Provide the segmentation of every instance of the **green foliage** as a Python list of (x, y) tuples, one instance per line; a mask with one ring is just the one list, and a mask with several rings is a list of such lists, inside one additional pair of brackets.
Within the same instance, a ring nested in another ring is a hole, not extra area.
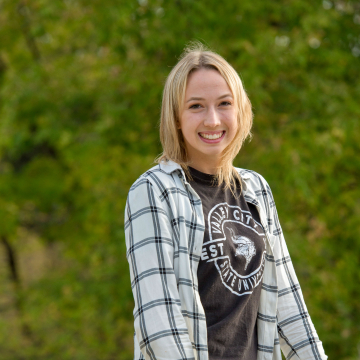
[[(263, 174), (272, 187), (280, 218), (310, 313), (328, 356), (340, 359), (357, 359), (360, 343), (359, 272), (360, 192), (357, 182), (360, 175), (359, 144), (360, 86), (357, 80), (360, 55), (360, 6), (354, 1), (236, 1), (143, 0), (131, 1), (35, 0), (31, 2), (2, 0), (0, 4), (0, 236), (5, 237), (20, 257), (27, 237), (35, 235), (47, 248), (61, 243), (60, 257), (44, 274), (24, 283), (22, 290), (13, 290), (3, 270), (0, 303), (0, 343), (3, 359), (132, 359), (132, 300), (123, 236), (123, 212), (128, 189), (134, 180), (149, 167), (161, 150), (158, 135), (158, 122), (163, 82), (187, 42), (196, 39), (205, 42), (231, 62), (242, 78), (253, 105), (255, 116), (252, 142), (245, 144), (234, 165), (255, 170)], [(23, 312), (15, 313), (8, 292), (23, 299)], [(20, 330), (19, 315), (32, 331), (27, 337)]]

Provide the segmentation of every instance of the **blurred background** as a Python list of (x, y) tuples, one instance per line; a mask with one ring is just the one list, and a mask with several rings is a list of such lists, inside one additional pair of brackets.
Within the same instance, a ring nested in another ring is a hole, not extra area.
[(153, 160), (161, 151), (158, 129), (162, 88), (167, 75), (189, 40), (200, 40), (225, 57), (240, 74), (253, 105), (255, 115), (252, 141), (246, 143), (235, 161), (235, 165), (262, 173), (272, 188), (283, 229), (311, 316), (327, 354), (333, 359), (360, 359), (360, 188), (360, 105), (360, 1), (331, 1), (289, 0), (269, 1), (251, 0), (205, 1), (183, 0), (0, 0), (0, 359), (5, 360), (35, 359), (58, 360), (131, 360), (133, 350), (133, 303), (125, 251), (123, 227), (124, 208), (128, 190), (139, 175), (153, 165)]

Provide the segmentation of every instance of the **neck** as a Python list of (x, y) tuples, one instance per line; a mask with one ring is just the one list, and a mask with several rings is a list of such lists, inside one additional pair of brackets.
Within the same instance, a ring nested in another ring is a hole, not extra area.
[(217, 171), (217, 167), (218, 168), (216, 164), (213, 164), (209, 162), (204, 161), (202, 162), (191, 162), (190, 161), (189, 166), (203, 173), (212, 175), (216, 175)]

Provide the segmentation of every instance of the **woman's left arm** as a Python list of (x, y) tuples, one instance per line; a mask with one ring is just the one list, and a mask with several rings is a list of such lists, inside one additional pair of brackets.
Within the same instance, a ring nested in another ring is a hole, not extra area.
[(302, 360), (314, 359), (319, 360), (323, 360), (327, 359), (322, 344), (317, 334), (306, 307), (303, 296), (286, 244), (281, 227), (272, 193), (269, 185), (265, 182), (269, 203), (268, 209), (270, 213), (270, 233), (277, 238), (274, 244), (274, 255), (276, 263), (278, 290), (277, 324), (281, 348), (287, 359), (295, 355)]

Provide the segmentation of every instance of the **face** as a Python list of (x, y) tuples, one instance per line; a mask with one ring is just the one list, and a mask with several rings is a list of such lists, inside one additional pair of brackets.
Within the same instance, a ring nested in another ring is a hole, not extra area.
[(189, 75), (184, 101), (180, 113), (180, 121), (179, 128), (181, 129), (185, 142), (186, 149), (191, 162), (190, 166), (200, 171), (211, 174), (215, 174), (217, 166), (220, 164), (221, 155), (224, 150), (232, 141), (237, 131), (237, 110), (234, 103), (234, 99), (231, 91), (225, 80), (218, 71), (210, 69), (199, 69)]

